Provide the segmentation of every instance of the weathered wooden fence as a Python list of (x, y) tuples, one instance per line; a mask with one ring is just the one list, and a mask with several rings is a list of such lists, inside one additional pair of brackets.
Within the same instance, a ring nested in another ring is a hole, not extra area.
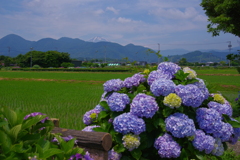
[(51, 119), (53, 122), (55, 126), (55, 127), (52, 131), (52, 133), (61, 133), (63, 137), (66, 137), (70, 135), (75, 138), (76, 138), (77, 142), (77, 145), (82, 148), (83, 148), (90, 153), (91, 158), (92, 158), (95, 160), (107, 160), (108, 158), (108, 152), (112, 146), (112, 138), (110, 134), (109, 133), (101, 132), (88, 132), (70, 129), (59, 128), (59, 120), (57, 119)]

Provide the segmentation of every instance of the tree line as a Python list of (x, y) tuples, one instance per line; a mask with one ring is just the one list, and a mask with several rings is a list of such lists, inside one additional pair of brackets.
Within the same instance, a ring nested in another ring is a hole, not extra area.
[(61, 67), (61, 65), (72, 63), (71, 62), (70, 54), (69, 53), (54, 51), (48, 51), (44, 52), (40, 51), (37, 51), (33, 50), (35, 51), (30, 51), (25, 54), (20, 54), (17, 56), (13, 58), (8, 56), (1, 55), (0, 57), (0, 61), (2, 66), (10, 66), (14, 64), (15, 64), (20, 67), (31, 67), (35, 65), (37, 65), (44, 68), (51, 67)]

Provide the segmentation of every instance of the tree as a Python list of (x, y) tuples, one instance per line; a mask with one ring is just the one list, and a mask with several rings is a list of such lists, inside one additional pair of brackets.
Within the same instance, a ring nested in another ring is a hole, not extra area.
[(239, 21), (240, 13), (240, 1), (238, 0), (202, 0), (202, 3), (200, 4), (203, 8), (205, 10), (205, 14), (208, 16), (210, 24), (207, 25), (208, 31), (208, 32), (212, 33), (213, 36), (218, 36), (221, 30), (222, 31), (225, 33), (230, 33), (235, 35), (236, 36), (240, 37), (240, 25)]
[(179, 61), (179, 65), (184, 66), (188, 65), (187, 64), (187, 62), (186, 58), (181, 58)]

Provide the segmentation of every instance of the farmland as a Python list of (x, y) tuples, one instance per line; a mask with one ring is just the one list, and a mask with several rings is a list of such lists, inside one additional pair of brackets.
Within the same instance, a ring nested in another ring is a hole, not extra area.
[[(0, 95), (0, 106), (8, 106), (14, 109), (19, 108), (29, 113), (32, 112), (39, 112), (46, 113), (49, 117), (60, 118), (60, 127), (64, 128), (81, 129), (85, 126), (82, 122), (83, 113), (93, 108), (98, 104), (103, 92), (103, 84), (106, 80), (118, 78), (123, 80), (135, 73), (96, 73), (84, 72), (80, 73), (68, 72), (26, 72), (0, 71), (0, 86), (1, 90)], [(224, 70), (196, 70), (199, 75), (198, 77), (207, 81), (211, 92), (220, 92), (234, 105), (234, 99), (238, 96), (238, 92), (240, 89), (240, 77), (235, 70), (232, 69), (228, 71)]]

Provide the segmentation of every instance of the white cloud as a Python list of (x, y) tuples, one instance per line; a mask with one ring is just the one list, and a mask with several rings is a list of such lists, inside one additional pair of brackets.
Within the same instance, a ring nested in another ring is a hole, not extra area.
[(122, 23), (127, 23), (132, 22), (132, 20), (127, 18), (120, 17), (115, 21)]
[(107, 11), (111, 11), (115, 14), (118, 14), (119, 10), (118, 10), (113, 7), (107, 7), (106, 9)]

